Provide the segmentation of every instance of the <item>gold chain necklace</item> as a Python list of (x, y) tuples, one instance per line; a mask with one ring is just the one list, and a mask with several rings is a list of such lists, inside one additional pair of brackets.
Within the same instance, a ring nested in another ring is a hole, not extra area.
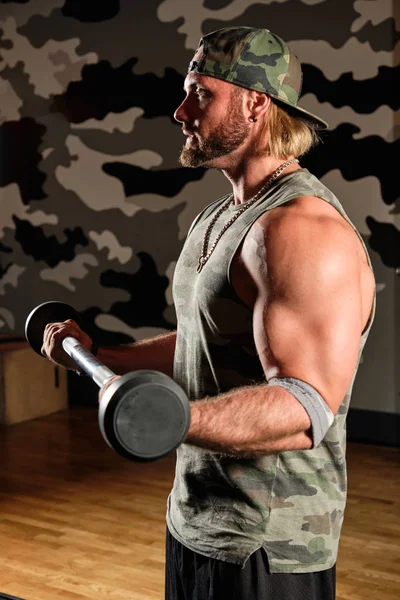
[(293, 163), (299, 162), (297, 158), (294, 158), (284, 163), (277, 169), (273, 172), (264, 185), (257, 193), (254, 197), (244, 203), (242, 206), (223, 227), (218, 234), (209, 251), (207, 252), (210, 236), (213, 228), (220, 215), (233, 203), (235, 195), (231, 194), (225, 203), (221, 207), (214, 216), (207, 228), (204, 235), (201, 254), (198, 262), (197, 272), (200, 273), (202, 269), (212, 254), (221, 237), (230, 226), (235, 222), (237, 218), (258, 200), (261, 196), (270, 186), (273, 182), (281, 173), (285, 169)]

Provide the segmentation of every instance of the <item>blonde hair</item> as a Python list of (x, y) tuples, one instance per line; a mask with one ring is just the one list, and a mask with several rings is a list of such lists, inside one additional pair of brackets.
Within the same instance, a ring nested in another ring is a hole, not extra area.
[(286, 159), (290, 156), (299, 157), (304, 154), (320, 141), (318, 133), (318, 126), (311, 123), (300, 117), (291, 115), (271, 98), (272, 102), (266, 115), (260, 138), (260, 143), (258, 149), (259, 153), (263, 155), (267, 154), (276, 158)]

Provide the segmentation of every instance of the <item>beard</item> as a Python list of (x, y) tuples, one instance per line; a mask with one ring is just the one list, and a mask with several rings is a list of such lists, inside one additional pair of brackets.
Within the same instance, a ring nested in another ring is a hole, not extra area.
[(221, 124), (210, 133), (206, 139), (200, 139), (196, 137), (196, 146), (191, 146), (186, 144), (183, 148), (179, 157), (179, 161), (183, 167), (189, 167), (212, 166), (212, 162), (216, 159), (229, 154), (241, 146), (248, 135), (251, 126), (244, 117), (240, 97), (240, 93), (233, 93), (232, 105), (227, 117)]

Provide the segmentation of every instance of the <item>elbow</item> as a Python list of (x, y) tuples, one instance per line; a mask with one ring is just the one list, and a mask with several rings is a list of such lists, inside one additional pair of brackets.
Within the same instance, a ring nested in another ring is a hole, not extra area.
[(315, 446), (314, 445), (312, 432), (312, 428), (310, 427), (302, 433), (302, 442), (304, 446), (303, 449), (305, 450), (309, 450), (314, 448)]
[(293, 450), (310, 450), (314, 448), (314, 444), (312, 432), (312, 428), (310, 426), (308, 429), (301, 432), (296, 435), (293, 440)]

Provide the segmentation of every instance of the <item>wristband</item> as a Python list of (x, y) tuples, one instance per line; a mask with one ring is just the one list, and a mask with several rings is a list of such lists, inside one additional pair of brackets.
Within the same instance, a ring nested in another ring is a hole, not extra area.
[(271, 378), (268, 383), (274, 386), (278, 386), (282, 387), (292, 394), (302, 405), (308, 414), (311, 422), (312, 430), (313, 448), (317, 447), (321, 442), (334, 421), (334, 415), (325, 401), (316, 389), (307, 383), (301, 380), (294, 378), (287, 377), (283, 378)]

